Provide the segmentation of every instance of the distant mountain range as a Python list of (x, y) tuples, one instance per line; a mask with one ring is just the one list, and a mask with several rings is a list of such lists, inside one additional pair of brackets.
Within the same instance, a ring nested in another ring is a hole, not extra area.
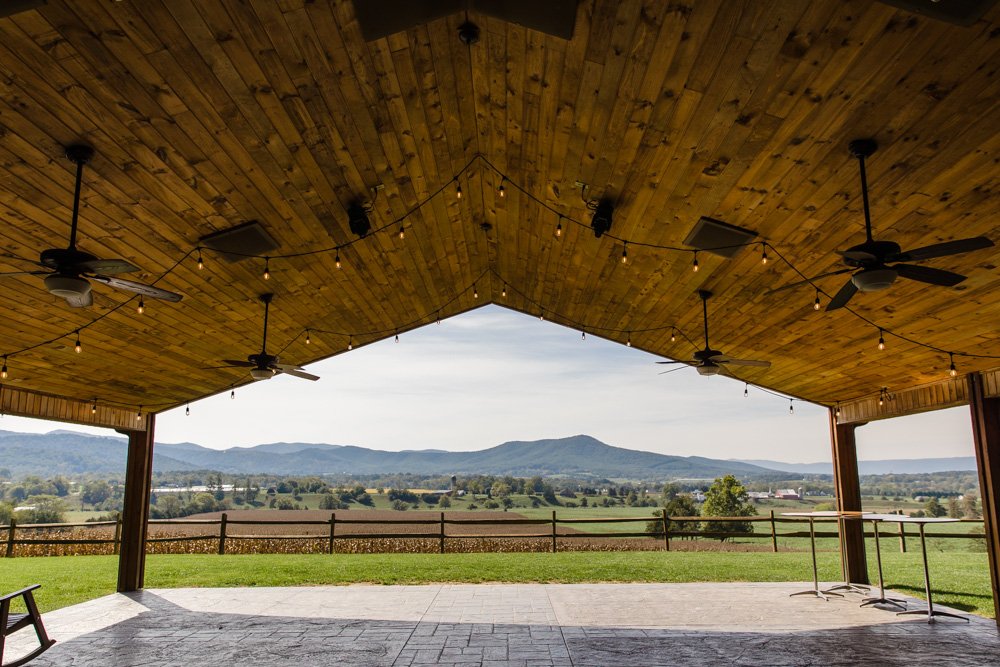
[[(702, 457), (671, 456), (611, 446), (585, 434), (565, 438), (509, 442), (483, 450), (468, 452), (449, 452), (438, 450), (379, 451), (355, 446), (314, 443), (274, 443), (217, 450), (190, 443), (157, 443), (154, 450), (154, 470), (161, 472), (211, 470), (234, 474), (273, 474), (286, 475), (327, 474), (487, 474), (525, 476), (568, 476), (587, 478), (666, 479), (709, 479), (731, 473), (743, 478), (780, 479), (783, 472), (831, 474), (830, 464), (788, 464), (771, 461), (726, 461)], [(41, 435), (0, 431), (0, 468), (7, 468), (15, 478), (30, 474), (46, 477), (58, 474), (121, 474), (125, 468), (126, 450), (124, 437), (96, 436), (61, 430)], [(889, 472), (920, 472), (975, 469), (975, 460), (962, 458), (871, 462), (862, 462), (862, 474), (872, 474), (869, 464)]]
[[(859, 475), (906, 474), (914, 474), (953, 471), (977, 471), (977, 464), (974, 456), (964, 457), (932, 458), (924, 459), (898, 459), (859, 461)], [(832, 462), (800, 464), (786, 463), (768, 460), (738, 460), (738, 462), (747, 463), (775, 470), (805, 474), (832, 474)]]

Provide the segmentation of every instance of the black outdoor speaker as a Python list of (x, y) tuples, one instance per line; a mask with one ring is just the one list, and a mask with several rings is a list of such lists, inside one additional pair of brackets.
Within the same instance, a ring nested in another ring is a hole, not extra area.
[(607, 201), (600, 201), (597, 205), (593, 214), (591, 226), (597, 238), (599, 238), (611, 229), (612, 221), (613, 207), (611, 203)]

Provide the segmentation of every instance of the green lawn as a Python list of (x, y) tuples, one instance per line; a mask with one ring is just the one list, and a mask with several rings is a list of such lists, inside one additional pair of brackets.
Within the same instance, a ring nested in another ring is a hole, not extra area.
[[(146, 565), (146, 586), (150, 588), (171, 587), (296, 586), (363, 582), (377, 584), (416, 584), (436, 582), (545, 582), (568, 583), (601, 582), (806, 581), (812, 576), (807, 552), (755, 553), (695, 552), (573, 552), (567, 553), (310, 555), (149, 555)], [(0, 590), (10, 590), (32, 583), (44, 584), (37, 597), (43, 612), (114, 592), (118, 558), (111, 556), (64, 557), (0, 559)], [(992, 617), (993, 609), (985, 554), (949, 552), (930, 552), (930, 562), (936, 602)], [(888, 587), (916, 596), (923, 596), (922, 566), (919, 551), (905, 554), (889, 552), (883, 557)], [(833, 581), (839, 578), (839, 558), (835, 552), (819, 552), (820, 579)]]

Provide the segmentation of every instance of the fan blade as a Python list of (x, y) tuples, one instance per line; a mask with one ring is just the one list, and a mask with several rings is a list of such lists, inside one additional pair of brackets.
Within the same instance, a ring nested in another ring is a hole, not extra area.
[(983, 237), (968, 238), (935, 244), (899, 253), (896, 257), (890, 257), (887, 261), (918, 261), (963, 253), (995, 246), (989, 238)]
[(830, 301), (825, 310), (830, 311), (844, 307), (850, 300), (858, 290), (850, 278), (845, 284)]
[(88, 276), (89, 278), (105, 284), (116, 289), (140, 294), (147, 297), (160, 299), (172, 302), (177, 302), (183, 299), (181, 295), (158, 288), (150, 285), (101, 275)]
[(79, 272), (106, 275), (110, 275), (140, 271), (139, 268), (122, 259), (95, 259), (78, 263), (74, 266)]
[(313, 375), (300, 370), (294, 369), (284, 369), (276, 368), (275, 370), (279, 373), (283, 373), (304, 379), (314, 381), (320, 379), (319, 376)]
[[(685, 364), (677, 368), (671, 369), (658, 373), (658, 375), (668, 374), (679, 370), (683, 370), (684, 368), (690, 366), (687, 364)], [(677, 362), (680, 363), (684, 363), (682, 362)]]
[(808, 279), (795, 282), (773, 289), (766, 293), (768, 295), (805, 285), (824, 278), (837, 275), (840, 275), (854, 271), (854, 268), (845, 268), (839, 270), (823, 273)]
[(221, 361), (228, 365), (224, 367), (256, 367), (257, 365), (255, 363), (243, 360), (243, 361), (225, 359)]
[(854, 250), (842, 251), (837, 251), (845, 260), (849, 260), (859, 264), (876, 261), (879, 258), (874, 254), (864, 250), (852, 249)]
[(765, 368), (770, 368), (771, 363), (767, 361), (741, 359), (729, 358), (722, 363), (734, 364), (733, 365), (749, 366)]
[(934, 285), (951, 287), (960, 283), (966, 279), (966, 276), (944, 270), (916, 265), (902, 264), (895, 264), (892, 268), (896, 270), (902, 277)]
[(52, 271), (8, 271), (6, 272), (0, 272), (0, 275), (48, 275)]
[(658, 361), (654, 363), (661, 364), (686, 364), (689, 362), (681, 361)]
[(719, 362), (723, 363), (728, 362), (730, 358), (726, 354), (719, 353), (706, 358), (710, 361), (718, 363)]
[(79, 295), (67, 296), (65, 299), (69, 306), (76, 308), (87, 307), (93, 304), (92, 292), (88, 290), (86, 293)]

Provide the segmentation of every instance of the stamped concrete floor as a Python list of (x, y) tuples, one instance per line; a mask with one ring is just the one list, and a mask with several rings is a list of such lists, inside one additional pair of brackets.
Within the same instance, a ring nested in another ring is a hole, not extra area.
[[(802, 583), (719, 584), (682, 584), (341, 586), (333, 587), (148, 590), (134, 594), (109, 596), (45, 614), (46, 627), (58, 643), (31, 665), (117, 666), (216, 665), (489, 665), (496, 666), (573, 665), (604, 666), (663, 665), (1000, 665), (1000, 634), (994, 621), (970, 615), (970, 622), (945, 619), (929, 624), (918, 616), (897, 617), (891, 610), (858, 607), (858, 595), (826, 602), (817, 598), (787, 596), (804, 587)], [(26, 651), (34, 637), (28, 630), (12, 635), (7, 660)], [(922, 608), (923, 603), (910, 599), (909, 608)]]

